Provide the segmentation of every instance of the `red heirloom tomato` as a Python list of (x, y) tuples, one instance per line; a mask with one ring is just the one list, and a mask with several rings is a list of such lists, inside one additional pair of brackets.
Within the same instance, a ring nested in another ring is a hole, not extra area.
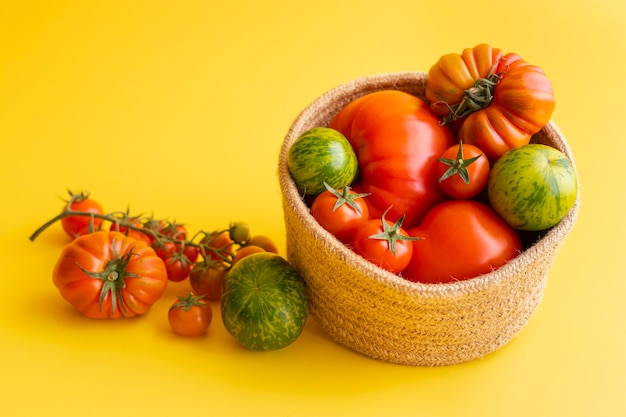
[(484, 188), (488, 182), (490, 170), (490, 163), (479, 148), (461, 142), (447, 149), (439, 159), (438, 168), (439, 184), (443, 191), (451, 197), (461, 199), (471, 198), (479, 194)]
[(353, 234), (357, 227), (369, 218), (369, 210), (364, 198), (369, 194), (353, 192), (349, 186), (345, 186), (342, 191), (336, 190), (326, 184), (327, 190), (321, 193), (314, 199), (310, 210), (311, 214), (318, 222), (321, 226), (343, 242), (347, 242), (351, 239)]
[(443, 283), (472, 278), (492, 271), (518, 255), (522, 250), (522, 243), (516, 231), (505, 223), (489, 205), (472, 200), (449, 200), (436, 206), (428, 212), (420, 226), (408, 231), (411, 236), (418, 236), (424, 239), (413, 242), (413, 255), (409, 264), (402, 274), (404, 278), (411, 281), (429, 283)]
[(454, 121), (458, 129), (458, 137), (466, 143), (475, 145), (482, 149), (492, 163), (508, 150), (528, 143), (532, 135), (542, 129), (549, 121), (555, 106), (552, 85), (542, 69), (526, 62), (519, 55), (512, 53), (504, 55), (501, 50), (485, 44), (480, 44), (473, 48), (467, 48), (459, 55), (454, 53), (443, 55), (429, 71), (426, 88), (426, 95), (432, 110), (439, 115), (444, 117), (444, 121)]
[(394, 223), (385, 219), (386, 211), (381, 218), (375, 219), (370, 219), (361, 224), (355, 231), (353, 236), (352, 247), (353, 251), (371, 262), (380, 267), (396, 274), (404, 270), (410, 261), (413, 251), (412, 240), (422, 239), (419, 237), (412, 237), (401, 227), (403, 220), (403, 215)]
[[(61, 219), (61, 226), (69, 237), (74, 238), (88, 232), (91, 220), (91, 216), (66, 216)], [(70, 195), (75, 199), (70, 203), (69, 210), (99, 214), (104, 214), (104, 211), (101, 205), (95, 200), (89, 197), (89, 193), (73, 194), (70, 191)], [(102, 223), (102, 219), (94, 218), (93, 221), (93, 231), (97, 230)]]
[(439, 120), (424, 101), (410, 94), (393, 90), (385, 90), (369, 94), (352, 101), (335, 116), (329, 126), (343, 133), (350, 142), (357, 156), (360, 169), (360, 188), (362, 192), (371, 194), (367, 200), (372, 218), (380, 218), (383, 212), (392, 206), (388, 216), (389, 220), (396, 221), (401, 215), (405, 215), (404, 226), (408, 228), (416, 226), (429, 208), (447, 198), (439, 188), (436, 170), (437, 158), (449, 147), (455, 143), (454, 135), (448, 127), (439, 125)]
[(130, 238), (118, 232), (99, 231), (79, 237), (65, 247), (62, 251), (53, 271), (53, 281), (63, 297), (80, 312), (90, 318), (111, 318), (130, 317), (146, 313), (154, 302), (160, 298), (167, 286), (167, 274), (163, 261), (158, 257), (153, 249), (144, 242)]

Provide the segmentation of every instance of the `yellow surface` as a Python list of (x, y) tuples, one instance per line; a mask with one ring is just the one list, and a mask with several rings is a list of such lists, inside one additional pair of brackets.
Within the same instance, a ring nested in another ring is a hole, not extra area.
[[(147, 1), (4, 1), (0, 1), (0, 137), (1, 233), (0, 328), (1, 416), (253, 415), (258, 416), (626, 416), (626, 309), (624, 140), (626, 52), (626, 2), (613, 0), (529, 1), (305, 1)], [(253, 353), (238, 347), (217, 317), (206, 337), (195, 339), (176, 337), (169, 330), (165, 314), (174, 296), (185, 284), (173, 285), (148, 314), (140, 319), (98, 322), (80, 317), (61, 299), (51, 280), (51, 270), (66, 239), (57, 223), (33, 243), (26, 239), (37, 227), (59, 211), (66, 187), (89, 190), (109, 211), (125, 209), (186, 222), (192, 230), (215, 230), (234, 220), (247, 221), (254, 232), (273, 236), (284, 254), (284, 228), (276, 171), (280, 142), (299, 111), (326, 90), (354, 78), (378, 73), (411, 70), (426, 71), (443, 53), (456, 52), (485, 41), (543, 67), (553, 83), (558, 103), (553, 117), (574, 150), (582, 187), (580, 218), (552, 268), (544, 300), (522, 333), (502, 349), (484, 359), (457, 366), (425, 368), (392, 365), (363, 357), (331, 341), (311, 319), (298, 342), (277, 352)]]

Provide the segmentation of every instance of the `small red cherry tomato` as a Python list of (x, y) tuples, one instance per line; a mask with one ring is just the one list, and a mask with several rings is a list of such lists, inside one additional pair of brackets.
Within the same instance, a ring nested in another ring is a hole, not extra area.
[(190, 284), (195, 293), (201, 295), (206, 299), (215, 301), (220, 300), (222, 293), (223, 280), (228, 270), (228, 266), (218, 261), (211, 261), (207, 264), (196, 264), (193, 268), (190, 274)]
[(397, 274), (401, 272), (406, 268), (410, 261), (413, 253), (413, 245), (411, 241), (421, 239), (418, 237), (411, 237), (401, 226), (404, 216), (402, 216), (394, 223), (385, 219), (385, 213), (381, 219), (370, 219), (361, 224), (355, 231), (352, 242), (352, 248), (355, 252), (376, 265), (393, 273)]
[(473, 145), (460, 143), (447, 149), (438, 160), (437, 168), (437, 172), (439, 179), (439, 186), (448, 196), (458, 199), (466, 199), (471, 198), (477, 195), (483, 190), (487, 183), (490, 171), (490, 165), (489, 161), (480, 148)]
[(171, 328), (176, 334), (189, 337), (200, 336), (206, 333), (211, 323), (213, 314), (211, 306), (207, 302), (203, 301), (201, 296), (197, 296), (192, 293), (182, 296), (178, 296), (178, 300), (172, 304), (168, 312), (168, 320)]
[(316, 197), (311, 205), (310, 213), (317, 221), (321, 226), (332, 234), (339, 240), (343, 242), (349, 242), (357, 228), (369, 218), (369, 210), (364, 197), (370, 194), (355, 193), (349, 186), (344, 187), (341, 191), (336, 190), (324, 183), (326, 190), (321, 193)]
[[(70, 216), (62, 217), (61, 224), (63, 229), (67, 235), (73, 238), (83, 235), (87, 233), (99, 230), (102, 220), (94, 217), (92, 222), (92, 216), (83, 215)], [(102, 206), (95, 200), (91, 198), (89, 193), (85, 193), (75, 194), (70, 191), (70, 200), (69, 207), (65, 206), (64, 209), (68, 208), (72, 211), (100, 214), (105, 214)]]

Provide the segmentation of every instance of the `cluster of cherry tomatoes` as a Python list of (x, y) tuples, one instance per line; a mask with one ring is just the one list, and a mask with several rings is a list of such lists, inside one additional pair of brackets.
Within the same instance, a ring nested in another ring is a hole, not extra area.
[(62, 296), (84, 315), (95, 319), (127, 317), (143, 314), (163, 295), (168, 281), (178, 282), (189, 280), (190, 290), (178, 296), (169, 309), (168, 320), (174, 332), (181, 335), (192, 336), (205, 334), (212, 320), (212, 308), (209, 302), (221, 300), (223, 279), (232, 266), (250, 254), (263, 251), (279, 253), (272, 239), (262, 235), (251, 235), (247, 223), (234, 222), (227, 228), (210, 232), (201, 231), (191, 236), (184, 224), (151, 217), (132, 216), (125, 212), (106, 213), (101, 204), (87, 193), (70, 193), (69, 198), (60, 213), (42, 226), (29, 238), (33, 240), (50, 225), (59, 220), (64, 231), (72, 240), (63, 250), (55, 268), (53, 279)]

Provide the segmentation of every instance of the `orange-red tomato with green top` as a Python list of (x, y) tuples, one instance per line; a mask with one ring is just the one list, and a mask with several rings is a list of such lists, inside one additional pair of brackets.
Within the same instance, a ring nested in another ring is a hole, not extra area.
[(369, 209), (365, 200), (366, 194), (354, 192), (349, 186), (340, 191), (328, 187), (327, 190), (318, 195), (311, 204), (310, 213), (317, 221), (321, 226), (332, 234), (339, 240), (343, 242), (348, 242), (351, 240), (355, 230), (364, 222), (369, 219)]
[(189, 337), (196, 337), (205, 334), (209, 327), (212, 321), (213, 314), (211, 306), (199, 296), (192, 293), (182, 296), (178, 296), (171, 306), (168, 312), (168, 321), (172, 330), (179, 335)]
[(494, 162), (508, 150), (529, 143), (531, 137), (548, 123), (555, 107), (555, 100), (551, 82), (542, 69), (523, 60), (519, 55), (512, 53), (504, 54), (500, 49), (494, 48), (487, 44), (481, 44), (471, 48), (467, 48), (460, 54), (452, 53), (444, 55), (429, 70), (426, 88), (426, 96), (433, 111), (452, 123), (458, 131), (458, 138), (469, 144), (475, 145), (482, 149), (490, 161)]
[(442, 190), (448, 195), (453, 198), (463, 199), (472, 198), (478, 195), (486, 186), (489, 178), (490, 170), (490, 164), (488, 159), (478, 147), (460, 142), (460, 143), (447, 149), (438, 160), (439, 162), (437, 168), (439, 179), (439, 184)]
[(167, 286), (167, 273), (163, 261), (158, 257), (153, 249), (144, 242), (126, 236), (118, 232), (100, 231), (79, 237), (66, 246), (62, 251), (53, 271), (53, 282), (64, 298), (86, 317), (99, 319), (129, 317), (144, 314), (161, 297)]

